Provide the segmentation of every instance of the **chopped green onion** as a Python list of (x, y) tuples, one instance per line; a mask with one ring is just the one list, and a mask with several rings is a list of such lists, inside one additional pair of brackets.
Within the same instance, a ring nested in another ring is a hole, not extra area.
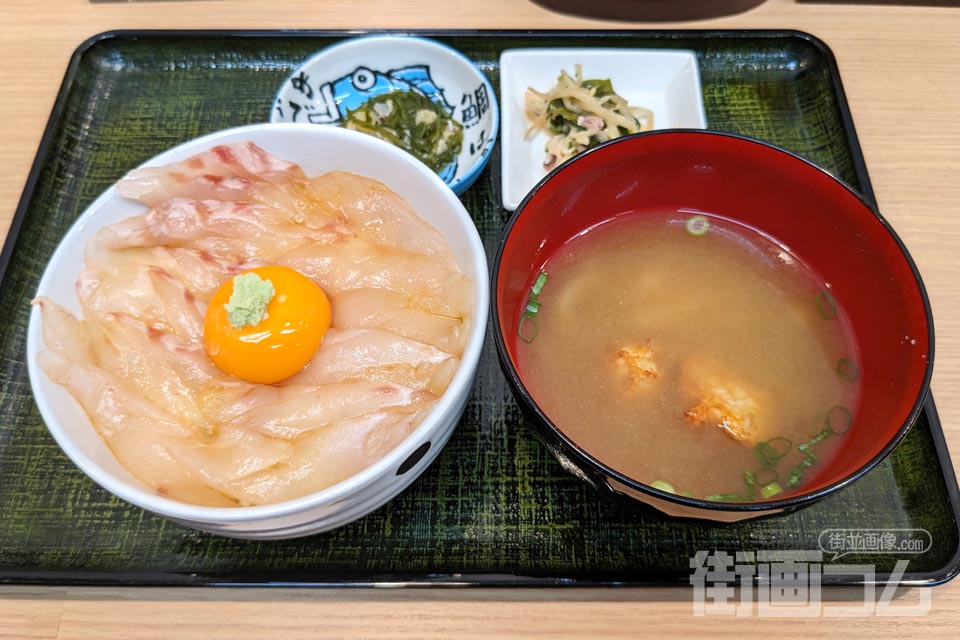
[(801, 483), (804, 470), (814, 465), (817, 461), (817, 457), (811, 450), (813, 446), (827, 438), (834, 433), (829, 426), (830, 419), (828, 414), (827, 422), (828, 426), (823, 429), (807, 442), (797, 446), (798, 451), (805, 454), (797, 466), (790, 470), (788, 473), (786, 482), (789, 487), (797, 487)]
[(524, 342), (531, 343), (536, 337), (538, 330), (538, 325), (536, 321), (536, 317), (541, 305), (537, 298), (543, 287), (547, 279), (547, 274), (541, 270), (531, 288), (528, 300), (523, 315), (519, 321), (517, 331), (518, 335)]
[(811, 440), (806, 443), (808, 449), (814, 445), (819, 443), (828, 438), (833, 433), (828, 426), (821, 430), (821, 431), (811, 438)]
[(746, 486), (745, 499), (749, 501), (754, 499), (755, 495), (756, 476), (752, 471), (745, 469), (743, 473)]
[(836, 301), (830, 292), (825, 289), (819, 292), (817, 298), (817, 305), (819, 313), (823, 319), (833, 319), (837, 314)]
[(793, 445), (792, 441), (784, 437), (776, 437), (767, 441), (767, 443), (777, 454), (778, 458), (781, 458), (789, 452)]
[(770, 440), (758, 443), (754, 449), (756, 458), (766, 467), (773, 467), (787, 454), (792, 447), (792, 443), (789, 439), (782, 437), (776, 437)]
[(814, 456), (809, 451), (813, 446), (824, 440), (834, 433), (827, 423), (828, 425), (815, 434), (808, 442), (797, 445), (797, 450), (802, 453), (807, 453), (807, 457)]
[(762, 486), (778, 480), (779, 478), (779, 473), (774, 469), (770, 467), (765, 467), (756, 471), (755, 476), (755, 484)]
[(708, 501), (721, 502), (727, 502), (742, 501), (744, 497), (739, 494), (715, 494), (704, 497), (704, 499)]
[(817, 458), (813, 453), (808, 453), (801, 461), (798, 466), (790, 470), (788, 474), (787, 484), (791, 487), (795, 487), (799, 485), (805, 468), (808, 468), (817, 462)]
[(670, 484), (660, 480), (658, 480), (651, 483), (650, 486), (656, 489), (669, 493), (675, 494), (677, 493), (674, 487)]
[(542, 289), (548, 278), (547, 273), (541, 271), (537, 277), (531, 289), (531, 296), (538, 296), (542, 290)]
[(788, 475), (787, 484), (791, 487), (795, 487), (799, 485), (802, 479), (802, 473), (803, 473), (801, 468), (795, 468), (790, 471)]
[(773, 450), (764, 441), (755, 445), (754, 452), (755, 456), (762, 465), (767, 468), (772, 468), (777, 462), (778, 458), (770, 456), (770, 452)]
[(761, 495), (765, 498), (769, 498), (776, 495), (782, 493), (782, 489), (778, 482), (771, 482), (763, 487), (761, 490)]
[(836, 369), (838, 376), (849, 382), (853, 382), (857, 380), (859, 376), (858, 368), (854, 362), (849, 359), (844, 357), (839, 360)]
[[(538, 331), (538, 325), (535, 316), (528, 314), (524, 314), (519, 321), (517, 332), (520, 339), (529, 344), (535, 339)], [(527, 327), (526, 331), (523, 327)]]
[(839, 435), (847, 432), (852, 424), (852, 414), (850, 410), (841, 405), (836, 405), (829, 410), (826, 419), (826, 427), (831, 433)]
[(702, 215), (695, 215), (686, 220), (685, 226), (686, 230), (690, 235), (697, 237), (703, 236), (709, 231), (710, 223), (707, 217)]

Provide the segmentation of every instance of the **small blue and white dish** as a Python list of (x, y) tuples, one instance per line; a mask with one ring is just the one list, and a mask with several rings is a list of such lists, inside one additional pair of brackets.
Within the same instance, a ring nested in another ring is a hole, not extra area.
[(457, 158), (436, 172), (456, 194), (461, 194), (474, 183), (489, 160), (499, 130), (499, 109), (496, 96), (488, 80), (468, 58), (454, 49), (433, 40), (411, 36), (373, 35), (346, 40), (324, 49), (303, 63), (281, 86), (274, 100), (270, 120), (274, 123), (291, 122), (341, 126), (349, 112), (357, 109), (372, 99), (388, 93), (401, 91), (421, 94), (440, 107), (463, 127), (463, 142)]

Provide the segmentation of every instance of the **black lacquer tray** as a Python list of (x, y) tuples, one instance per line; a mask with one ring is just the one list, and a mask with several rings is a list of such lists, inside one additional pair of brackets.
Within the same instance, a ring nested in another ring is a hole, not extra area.
[[(95, 197), (132, 167), (173, 145), (219, 129), (268, 120), (275, 90), (303, 60), (324, 47), (355, 32), (121, 32), (99, 35), (80, 47), (70, 63), (0, 261), (4, 273), (0, 293), (0, 583), (164, 585), (687, 585), (691, 558), (697, 551), (817, 550), (821, 534), (830, 529), (925, 529), (933, 541), (928, 551), (907, 556), (861, 551), (838, 558), (836, 564), (872, 564), (883, 581), (899, 559), (910, 559), (904, 582), (926, 586), (950, 579), (960, 567), (960, 496), (932, 398), (904, 442), (875, 470), (836, 495), (795, 513), (731, 525), (671, 520), (605, 498), (565, 472), (524, 426), (500, 371), (489, 336), (471, 401), (461, 424), (434, 464), (402, 495), (374, 513), (337, 531), (292, 541), (254, 542), (225, 539), (187, 529), (119, 501), (84, 476), (60, 451), (41, 421), (31, 394), (24, 357), (29, 304), (47, 260), (73, 221)], [(683, 48), (697, 53), (709, 127), (772, 141), (815, 162), (874, 199), (833, 56), (825, 45), (809, 35), (787, 31), (634, 31), (620, 32), (429, 32), (469, 56), (499, 89), (498, 55), (504, 48), (572, 46)], [(491, 257), (509, 214), (500, 207), (500, 154), (496, 148), (490, 164), (464, 198)], [(824, 584), (858, 584), (863, 574), (824, 575)]]

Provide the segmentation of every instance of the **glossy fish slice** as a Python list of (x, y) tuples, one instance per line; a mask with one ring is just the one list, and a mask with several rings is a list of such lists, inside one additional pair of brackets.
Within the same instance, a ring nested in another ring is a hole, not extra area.
[(120, 463), (157, 494), (163, 497), (187, 503), (218, 507), (235, 507), (240, 505), (237, 500), (215, 489), (200, 476), (194, 474), (178, 461), (172, 452), (179, 446), (186, 446), (190, 441), (162, 436), (144, 438), (143, 434), (133, 429), (119, 431), (106, 441)]
[(91, 343), (90, 332), (84, 321), (79, 320), (71, 313), (45, 296), (40, 296), (31, 302), (41, 310), (43, 340), (47, 349), (68, 361), (78, 363), (85, 362), (92, 363)]
[(416, 213), (404, 199), (380, 182), (347, 172), (333, 171), (322, 175), (309, 181), (309, 189), (314, 198), (330, 211), (349, 223), (363, 236), (378, 244), (437, 257), (445, 268), (456, 269), (456, 263), (449, 247), (440, 233)]
[(247, 260), (274, 261), (280, 256), (300, 246), (315, 243), (334, 243), (343, 236), (333, 231), (327, 232), (293, 225), (283, 213), (269, 207), (241, 202), (228, 202), (175, 198), (164, 203), (144, 215), (133, 217), (107, 227), (97, 234), (97, 239), (106, 249), (121, 249), (158, 246), (187, 248), (216, 255), (238, 256)]
[(96, 270), (83, 271), (78, 278), (77, 287), (78, 295), (87, 317), (109, 314), (124, 314), (140, 320), (155, 329), (171, 332), (185, 340), (199, 341), (202, 334), (203, 312), (195, 297), (175, 278), (163, 269), (139, 264), (135, 264), (117, 270), (116, 275)]
[(172, 198), (211, 199), (230, 201), (250, 199), (261, 183), (278, 184), (306, 178), (299, 166), (268, 153), (251, 141), (214, 146), (208, 151), (194, 156), (182, 162), (160, 167), (143, 168), (132, 171), (117, 183), (117, 190), (124, 196), (154, 207)]
[(39, 356), (40, 366), (50, 379), (64, 386), (84, 409), (97, 429), (108, 442), (118, 433), (125, 431), (135, 431), (148, 440), (157, 435), (173, 437), (188, 437), (192, 431), (141, 395), (138, 390), (119, 377), (105, 370), (87, 363), (73, 362), (52, 351), (43, 351)]
[(168, 449), (172, 458), (211, 487), (228, 495), (232, 493), (229, 488), (229, 484), (250, 475), (264, 471), (290, 458), (294, 451), (294, 447), (290, 442), (251, 431), (227, 428), (220, 431), (216, 440), (209, 443), (180, 442), (171, 444)]
[(372, 288), (357, 288), (331, 294), (334, 326), (346, 329), (353, 328), (377, 328), (433, 346), (452, 354), (462, 353), (469, 330), (469, 323), (465, 319), (435, 314), (408, 305), (407, 299), (401, 294), (384, 289)]
[(402, 295), (409, 303), (432, 313), (460, 319), (468, 314), (472, 299), (472, 285), (464, 274), (454, 269), (447, 269), (433, 257), (371, 243), (360, 239), (349, 239), (334, 245), (313, 244), (305, 245), (281, 257), (278, 263), (294, 269), (310, 277), (332, 294), (359, 288), (375, 288), (384, 289)]
[(269, 436), (291, 439), (317, 428), (378, 411), (413, 413), (436, 399), (433, 394), (389, 383), (361, 381), (323, 385), (303, 385), (276, 387), (265, 385), (255, 385), (234, 405), (225, 408), (224, 417), (229, 426), (255, 430)]
[(351, 380), (361, 380), (389, 382), (415, 389), (425, 389), (435, 394), (441, 393), (448, 385), (458, 365), (458, 358), (435, 347), (377, 329), (331, 329), (327, 333), (319, 351), (305, 369), (283, 383), (294, 385), (319, 385)]
[(238, 480), (225, 487), (231, 495), (248, 504), (260, 504), (292, 499), (330, 486), (346, 479), (383, 457), (412, 432), (424, 414), (402, 414), (379, 412), (369, 414), (313, 430), (296, 442), (294, 452), (289, 459), (273, 468)]
[(100, 365), (136, 387), (141, 395), (155, 404), (196, 435), (214, 433), (215, 425), (205, 413), (202, 402), (203, 394), (212, 388), (221, 386), (226, 377), (212, 366), (203, 350), (181, 340), (172, 334), (153, 328), (133, 318), (116, 314), (103, 316), (100, 325), (103, 337), (94, 349)]

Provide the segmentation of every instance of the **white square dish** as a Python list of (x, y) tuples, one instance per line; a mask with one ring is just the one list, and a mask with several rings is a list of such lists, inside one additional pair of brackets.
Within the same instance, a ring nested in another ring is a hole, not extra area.
[(528, 87), (545, 92), (552, 87), (563, 68), (572, 75), (576, 64), (581, 64), (584, 79), (610, 79), (616, 92), (631, 105), (651, 110), (654, 115), (654, 129), (690, 128), (703, 129), (707, 126), (695, 53), (683, 50), (579, 48), (506, 49), (500, 56), (501, 80), (501, 102), (502, 204), (505, 209), (514, 211), (526, 195), (548, 172), (544, 167), (546, 134), (540, 131), (525, 140), (525, 134), (529, 126), (524, 115), (524, 95)]

